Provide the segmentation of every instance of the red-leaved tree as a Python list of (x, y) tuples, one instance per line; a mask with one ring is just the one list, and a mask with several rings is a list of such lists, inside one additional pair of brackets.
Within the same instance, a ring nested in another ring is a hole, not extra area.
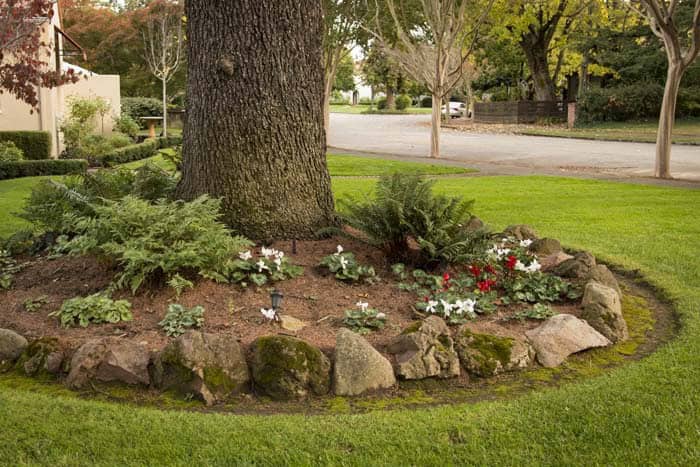
[(54, 2), (50, 0), (0, 0), (0, 93), (8, 92), (36, 109), (38, 104), (38, 91), (40, 87), (48, 88), (79, 81), (79, 75), (70, 69), (65, 72), (56, 69), (46, 61), (51, 55), (51, 44), (42, 38), (42, 29), (49, 24), (54, 13), (53, 7)]

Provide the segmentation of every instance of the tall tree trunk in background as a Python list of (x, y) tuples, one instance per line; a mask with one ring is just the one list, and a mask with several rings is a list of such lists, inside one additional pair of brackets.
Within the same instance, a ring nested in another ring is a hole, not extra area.
[(528, 41), (522, 41), (521, 45), (526, 57), (532, 76), (535, 92), (536, 101), (552, 101), (556, 100), (556, 94), (553, 80), (550, 74), (547, 52), (547, 47)]
[(334, 206), (325, 154), (325, 134), (323, 124), (324, 72), (322, 68), (322, 14), (319, 0), (236, 0), (235, 7), (227, 0), (188, 0), (186, 4), (188, 51), (188, 117), (184, 131), (182, 179), (177, 193), (186, 200), (205, 193), (222, 198), (223, 220), (237, 232), (258, 240), (311, 237), (320, 229), (335, 223)]
[(395, 96), (394, 89), (387, 85), (385, 88), (386, 92), (386, 109), (389, 110), (395, 110)]
[(440, 158), (440, 142), (441, 118), (441, 105), (442, 97), (436, 93), (432, 93), (432, 111), (431, 126), (430, 149), (430, 158)]
[(162, 135), (163, 137), (167, 137), (167, 80), (163, 79), (162, 82), (162, 96), (163, 106)]
[(323, 109), (324, 130), (327, 136), (330, 131), (330, 101), (335, 78), (335, 71), (331, 77), (326, 71), (324, 82)]
[(657, 138), (655, 172), (655, 176), (661, 178), (671, 178), (670, 167), (670, 163), (672, 143), (672, 133), (675, 121), (675, 115), (677, 99), (681, 80), (683, 75), (683, 69), (679, 64), (669, 63), (665, 88), (660, 114)]

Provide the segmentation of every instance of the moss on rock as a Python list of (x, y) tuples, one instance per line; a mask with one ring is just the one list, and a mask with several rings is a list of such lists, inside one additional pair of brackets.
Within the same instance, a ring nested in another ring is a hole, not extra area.
[(503, 370), (509, 366), (511, 359), (513, 344), (514, 340), (507, 337), (500, 337), (492, 335), (474, 333), (468, 329), (463, 329), (460, 334), (457, 340), (457, 350), (461, 363), (467, 371), (475, 375), (485, 377), (492, 376)]

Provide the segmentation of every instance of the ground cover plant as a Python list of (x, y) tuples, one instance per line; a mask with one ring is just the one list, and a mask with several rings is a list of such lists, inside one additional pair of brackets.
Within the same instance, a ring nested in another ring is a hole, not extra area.
[[(271, 445), (293, 442), (296, 449), (281, 453), (287, 463), (327, 462), (356, 464), (384, 462), (444, 463), (446, 458), (458, 463), (465, 459), (482, 464), (509, 461), (521, 463), (608, 463), (691, 462), (698, 456), (696, 424), (698, 402), (695, 387), (700, 381), (696, 368), (698, 317), (693, 311), (700, 305), (700, 271), (693, 260), (700, 252), (695, 240), (700, 228), (692, 215), (693, 205), (700, 201), (696, 192), (663, 188), (542, 177), (514, 178), (501, 177), (470, 180), (443, 180), (435, 188), (446, 193), (479, 193), (478, 215), (500, 228), (516, 220), (533, 224), (541, 232), (561, 239), (569, 246), (591, 249), (594, 253), (630, 269), (639, 269), (655, 284), (664, 289), (682, 315), (682, 336), (643, 361), (586, 382), (533, 394), (511, 401), (407, 411), (377, 412), (364, 415), (316, 417), (301, 424), (301, 416), (257, 417), (170, 413), (80, 400), (61, 395), (24, 392), (20, 383), (11, 379), (1, 385), (0, 433), (2, 457), (16, 463), (117, 462), (146, 463), (154, 457), (175, 463), (194, 460), (213, 462), (279, 462), (280, 451), (267, 449)], [(96, 443), (128, 438), (144, 440), (119, 449), (96, 449), (77, 441), (77, 435), (87, 424)], [(373, 182), (334, 180), (336, 193), (369, 193)], [(50, 446), (37, 451), (36, 438), (50, 439)], [(30, 439), (15, 430), (20, 424), (35, 435)], [(378, 435), (396, 441), (382, 445), (375, 443)], [(61, 425), (63, 434), (58, 436), (55, 427)], [(66, 420), (66, 410), (76, 415)], [(106, 418), (113, 422), (108, 426), (101, 422)], [(428, 439), (422, 433), (438, 433)], [(519, 196), (524, 189), (529, 197)]]

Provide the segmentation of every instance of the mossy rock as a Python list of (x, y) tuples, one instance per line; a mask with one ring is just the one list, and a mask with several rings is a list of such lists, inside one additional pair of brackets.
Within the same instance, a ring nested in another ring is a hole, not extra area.
[(555, 254), (561, 252), (562, 248), (561, 244), (558, 240), (550, 238), (543, 238), (534, 241), (528, 248), (531, 252), (539, 256), (547, 256)]
[(510, 225), (503, 231), (503, 235), (507, 237), (513, 237), (518, 240), (522, 240), (529, 239), (536, 240), (538, 237), (536, 231), (531, 226), (523, 224), (518, 225)]
[(275, 400), (289, 400), (302, 399), (310, 395), (323, 395), (329, 392), (330, 386), (330, 373), (331, 367), (329, 359), (318, 349), (302, 340), (286, 336), (265, 336), (257, 339), (252, 345), (251, 371), (255, 391), (267, 396)]
[(55, 338), (46, 337), (32, 341), (20, 357), (17, 363), (17, 369), (24, 372), (29, 376), (55, 376), (62, 373), (65, 355), (57, 339)]
[(484, 334), (476, 334), (467, 329), (461, 332), (457, 339), (456, 346), (459, 357), (463, 367), (471, 374), (482, 377), (489, 377), (501, 372), (508, 366), (510, 362), (513, 343), (513, 339)]
[(596, 261), (594, 256), (587, 252), (579, 252), (572, 259), (568, 259), (557, 266), (552, 270), (552, 273), (561, 277), (573, 279), (584, 279), (590, 275), (592, 269), (596, 267)]

